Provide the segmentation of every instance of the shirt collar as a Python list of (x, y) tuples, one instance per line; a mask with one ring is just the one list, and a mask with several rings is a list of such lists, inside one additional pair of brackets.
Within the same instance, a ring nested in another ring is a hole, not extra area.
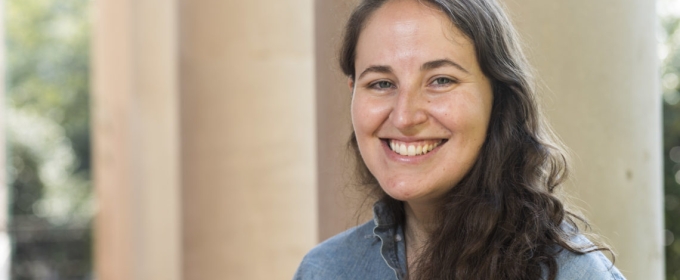
[(384, 227), (393, 226), (396, 224), (396, 220), (393, 214), (388, 207), (387, 203), (382, 200), (378, 200), (373, 206), (374, 222), (377, 227)]

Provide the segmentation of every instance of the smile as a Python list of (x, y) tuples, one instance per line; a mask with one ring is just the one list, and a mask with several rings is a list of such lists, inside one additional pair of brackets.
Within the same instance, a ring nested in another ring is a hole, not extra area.
[(413, 142), (404, 142), (396, 140), (390, 139), (386, 139), (391, 150), (400, 155), (405, 156), (413, 156), (424, 155), (430, 152), (440, 145), (446, 141), (444, 139), (434, 140), (428, 140)]

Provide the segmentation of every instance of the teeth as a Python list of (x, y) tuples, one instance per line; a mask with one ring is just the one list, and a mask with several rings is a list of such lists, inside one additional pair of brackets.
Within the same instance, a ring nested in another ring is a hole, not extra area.
[(415, 146), (411, 145), (409, 145), (408, 150), (408, 156), (415, 156), (416, 154), (416, 150)]
[(392, 150), (400, 155), (409, 156), (423, 155), (428, 153), (441, 144), (443, 140), (436, 142), (427, 144), (413, 145), (406, 146), (406, 143), (398, 143), (394, 140), (390, 140), (389, 145)]

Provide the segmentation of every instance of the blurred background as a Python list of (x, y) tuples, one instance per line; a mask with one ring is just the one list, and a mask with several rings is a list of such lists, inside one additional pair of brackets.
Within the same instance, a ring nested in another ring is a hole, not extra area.
[(658, 10), (661, 26), (659, 33), (659, 57), (661, 61), (661, 78), (663, 102), (664, 154), (664, 175), (665, 237), (666, 269), (667, 279), (680, 280), (680, 103), (680, 1), (665, 0), (658, 3)]
[(87, 0), (4, 1), (6, 90), (4, 114), (7, 156), (8, 229), (11, 242), (10, 279), (93, 279), (92, 238), (92, 220), (94, 216), (94, 203), (90, 159), (90, 117), (89, 98), (90, 74), (91, 2)]
[[(343, 22), (356, 1), (268, 1), (257, 3), (196, 1), (36, 0), (3, 0), (5, 93), (3, 113), (6, 150), (6, 232), (0, 239), (0, 279), (290, 279), (303, 254), (320, 241), (357, 223), (362, 196), (348, 185), (351, 164), (343, 146), (350, 132), (346, 84), (335, 65), (335, 55)], [(547, 114), (575, 156), (575, 177), (565, 188), (619, 255), (616, 264), (629, 279), (657, 279), (680, 280), (680, 0), (580, 1), (506, 0), (506, 4), (526, 43), (528, 53), (537, 70)]]

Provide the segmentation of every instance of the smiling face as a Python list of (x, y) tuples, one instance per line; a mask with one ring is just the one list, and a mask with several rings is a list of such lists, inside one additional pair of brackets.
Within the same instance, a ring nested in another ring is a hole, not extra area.
[(416, 1), (397, 0), (386, 3), (371, 16), (360, 35), (356, 48), (355, 72), (357, 77), (349, 83), (353, 87), (352, 112), (352, 121), (361, 155), (368, 168), (388, 195), (398, 200), (416, 203), (434, 203), (460, 181), (473, 165), (485, 140), (492, 106), (492, 89), (489, 81), (483, 74), (477, 62), (473, 44), (450, 21), (441, 11)]

